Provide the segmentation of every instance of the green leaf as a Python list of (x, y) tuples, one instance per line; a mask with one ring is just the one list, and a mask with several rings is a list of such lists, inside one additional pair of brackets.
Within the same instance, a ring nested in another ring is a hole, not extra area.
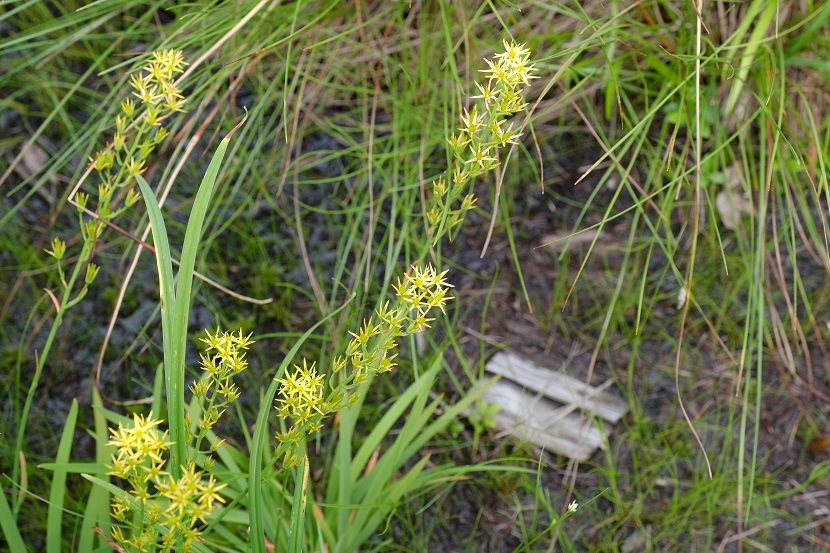
[(296, 468), (295, 487), (289, 524), (288, 549), (289, 553), (300, 553), (303, 551), (304, 539), (303, 524), (307, 502), (307, 492), (309, 473), (309, 465), (307, 455), (303, 455), (301, 467)]
[(151, 406), (151, 411), (156, 418), (160, 417), (162, 406), (162, 399), (164, 392), (164, 376), (163, 363), (158, 365), (156, 372), (153, 389), (153, 398)]
[(221, 142), (213, 156), (197, 193), (186, 229), (177, 279), (175, 302), (172, 306), (172, 329), (164, 328), (165, 344), (164, 349), (166, 366), (168, 362), (167, 355), (170, 348), (167, 384), (168, 411), (171, 441), (173, 442), (171, 459), (175, 473), (178, 465), (185, 464), (187, 459), (187, 445), (184, 439), (185, 433), (184, 413), (185, 371), (185, 356), (188, 324), (191, 302), (192, 282), (196, 256), (203, 231), (203, 224), (221, 166), (233, 132), (231, 132)]
[(163, 352), (168, 401), (168, 423), (171, 441), (175, 444), (171, 447), (171, 473), (177, 480), (180, 476), (180, 464), (186, 457), (186, 448), (183, 417), (182, 400), (173, 401), (174, 391), (178, 391), (183, 399), (183, 366), (181, 380), (176, 373), (176, 359), (183, 356), (175, 351), (173, 312), (175, 297), (172, 266), (172, 261), (166, 229), (160, 207), (150, 186), (142, 176), (138, 174), (137, 179), (147, 209), (154, 242), (158, 270), (161, 301), (163, 346)]
[[(109, 534), (109, 521), (110, 495), (105, 488), (93, 485), (89, 493), (86, 506), (81, 524), (81, 529), (78, 544), (78, 551), (92, 551), (97, 534), (93, 531), (97, 525), (105, 534)], [(108, 437), (108, 429), (105, 417), (98, 408), (103, 406), (102, 400), (97, 388), (92, 387), (92, 402), (94, 409), (94, 435), (96, 443), (96, 460), (99, 465), (103, 466), (111, 461), (110, 456), (110, 451), (113, 447), (107, 445)], [(99, 535), (99, 539), (103, 544), (103, 540)]]
[(366, 438), (352, 461), (350, 475), (352, 482), (357, 481), (360, 475), (364, 470), (372, 454), (380, 444), (389, 434), (396, 421), (406, 412), (412, 402), (419, 396), (429, 392), (434, 382), (441, 365), (440, 356), (433, 364), (427, 372), (423, 373), (421, 377), (412, 384), (399, 396)]
[(107, 471), (106, 465), (100, 463), (80, 462), (69, 462), (65, 463), (53, 462), (51, 463), (44, 463), (37, 466), (39, 468), (56, 472), (75, 473), (105, 474)]
[(382, 503), (371, 509), (365, 508), (359, 510), (346, 536), (342, 536), (332, 553), (344, 553), (354, 551), (373, 534), (380, 524), (397, 505), (403, 496), (413, 487), (413, 483), (423, 470), (430, 457), (426, 455), (402, 478), (378, 491), (382, 493)]
[(63, 514), (63, 506), (66, 489), (66, 480), (67, 474), (66, 465), (68, 465), (73, 441), (78, 409), (78, 403), (74, 398), (60, 440), (55, 465), (62, 468), (57, 468), (54, 472), (52, 479), (47, 519), (46, 540), (46, 553), (61, 553), (61, 538)]
[(0, 527), (4, 538), (9, 548), (10, 553), (26, 553), (27, 551), (10, 506), (7, 499), (4, 491), (0, 489)]

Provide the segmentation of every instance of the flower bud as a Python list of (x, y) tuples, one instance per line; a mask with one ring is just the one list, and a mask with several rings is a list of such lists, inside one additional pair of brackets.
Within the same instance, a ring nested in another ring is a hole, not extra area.
[(85, 279), (85, 284), (90, 286), (95, 279), (101, 267), (93, 263), (88, 263), (86, 268)]
[(61, 260), (65, 253), (66, 249), (66, 245), (59, 237), (55, 237), (52, 242), (52, 250), (44, 250), (47, 254), (53, 257), (57, 260)]

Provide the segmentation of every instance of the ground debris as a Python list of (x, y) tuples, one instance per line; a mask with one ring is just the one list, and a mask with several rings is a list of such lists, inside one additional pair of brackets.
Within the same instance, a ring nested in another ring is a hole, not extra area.
[(610, 381), (599, 387), (590, 386), (577, 379), (541, 366), (511, 352), (499, 352), (486, 364), (485, 371), (503, 377), (489, 388), (483, 397), (489, 403), (499, 405), (500, 409), (494, 416), (498, 428), (520, 439), (529, 441), (548, 450), (580, 461), (588, 459), (597, 448), (603, 448), (603, 434), (591, 418), (601, 418), (612, 424), (617, 422), (628, 410), (628, 404), (623, 400), (604, 391), (611, 385)]

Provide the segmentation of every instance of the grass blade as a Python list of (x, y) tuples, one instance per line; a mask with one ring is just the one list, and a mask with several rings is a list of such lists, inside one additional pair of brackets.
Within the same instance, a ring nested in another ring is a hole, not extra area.
[(374, 426), (371, 433), (366, 438), (361, 447), (355, 455), (351, 465), (351, 478), (353, 482), (357, 480), (365, 468), (372, 454), (391, 430), (400, 417), (404, 415), (411, 404), (415, 401), (418, 396), (429, 392), (441, 365), (441, 357), (439, 357), (429, 370), (423, 374), (420, 378), (406, 389), (378, 422)]
[(9, 548), (10, 553), (26, 553), (26, 548), (18, 528), (10, 506), (4, 491), (0, 495), (0, 529), (2, 529), (3, 536)]
[[(92, 551), (94, 547), (95, 534), (94, 527), (99, 527), (105, 534), (109, 535), (109, 518), (110, 496), (106, 489), (93, 485), (90, 491), (81, 525), (81, 530), (78, 545), (78, 551)], [(111, 462), (110, 455), (111, 446), (107, 446), (108, 432), (106, 420), (98, 410), (93, 410), (96, 446), (96, 462), (102, 465)], [(103, 407), (102, 399), (97, 388), (93, 386), (92, 393), (93, 406)]]
[(213, 156), (197, 193), (186, 230), (177, 278), (176, 296), (172, 309), (172, 325), (169, 331), (164, 329), (165, 345), (164, 350), (166, 365), (169, 350), (170, 358), (170, 365), (166, 367), (168, 374), (167, 384), (168, 414), (171, 440), (174, 444), (171, 449), (174, 474), (187, 458), (187, 445), (184, 439), (185, 433), (185, 406), (184, 402), (185, 378), (185, 357), (188, 321), (190, 310), (193, 275), (196, 257), (203, 230), (203, 225), (207, 210), (225, 153), (237, 126), (221, 142)]
[[(168, 422), (171, 441), (175, 444), (171, 449), (173, 460), (171, 471), (175, 479), (180, 476), (179, 464), (184, 458), (184, 426), (182, 406), (170, 400), (172, 391), (175, 387), (173, 368), (175, 364), (173, 329), (173, 310), (175, 298), (172, 264), (167, 233), (160, 207), (150, 186), (142, 176), (138, 175), (137, 180), (148, 211), (156, 253), (161, 301), (163, 344), (164, 342), (164, 365), (168, 398)], [(178, 407), (181, 424), (177, 426), (172, 421), (176, 420), (175, 407)]]
[[(64, 467), (54, 470), (51, 486), (47, 520), (46, 545), (46, 553), (61, 553), (61, 536), (64, 498), (66, 490), (67, 469)], [(74, 398), (65, 424), (59, 444), (56, 460), (56, 465), (67, 465), (71, 452), (78, 410), (78, 402)]]
[(304, 538), (303, 526), (307, 501), (307, 492), (309, 473), (309, 464), (307, 455), (303, 455), (302, 466), (297, 468), (295, 482), (295, 487), (289, 524), (290, 530), (288, 538), (288, 553), (299, 553), (303, 550)]

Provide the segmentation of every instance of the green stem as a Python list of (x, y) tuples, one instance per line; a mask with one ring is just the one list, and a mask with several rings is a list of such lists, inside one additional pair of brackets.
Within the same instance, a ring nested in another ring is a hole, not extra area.
[[(89, 239), (85, 243), (61, 298), (60, 306), (57, 312), (44, 346), (37, 360), (36, 370), (32, 381), (30, 385), (18, 427), (13, 465), (12, 481), (18, 484), (20, 475), (21, 465), (20, 461), (25, 432), (31, 407), (39, 382), (53, 343), (65, 312), (69, 309), (74, 286), (81, 272), (85, 267), (91, 255), (93, 240)], [(14, 515), (17, 517), (23, 498), (21, 489), (13, 507)]]
[[(223, 405), (216, 406), (215, 404), (218, 393), (215, 387), (217, 382), (214, 382), (211, 389), (212, 393), (206, 408), (201, 408), (201, 416), (210, 413), (214, 408), (221, 409)], [(194, 459), (200, 452), (201, 443), (209, 430), (204, 428), (200, 423), (199, 426), (199, 432), (194, 441)]]

